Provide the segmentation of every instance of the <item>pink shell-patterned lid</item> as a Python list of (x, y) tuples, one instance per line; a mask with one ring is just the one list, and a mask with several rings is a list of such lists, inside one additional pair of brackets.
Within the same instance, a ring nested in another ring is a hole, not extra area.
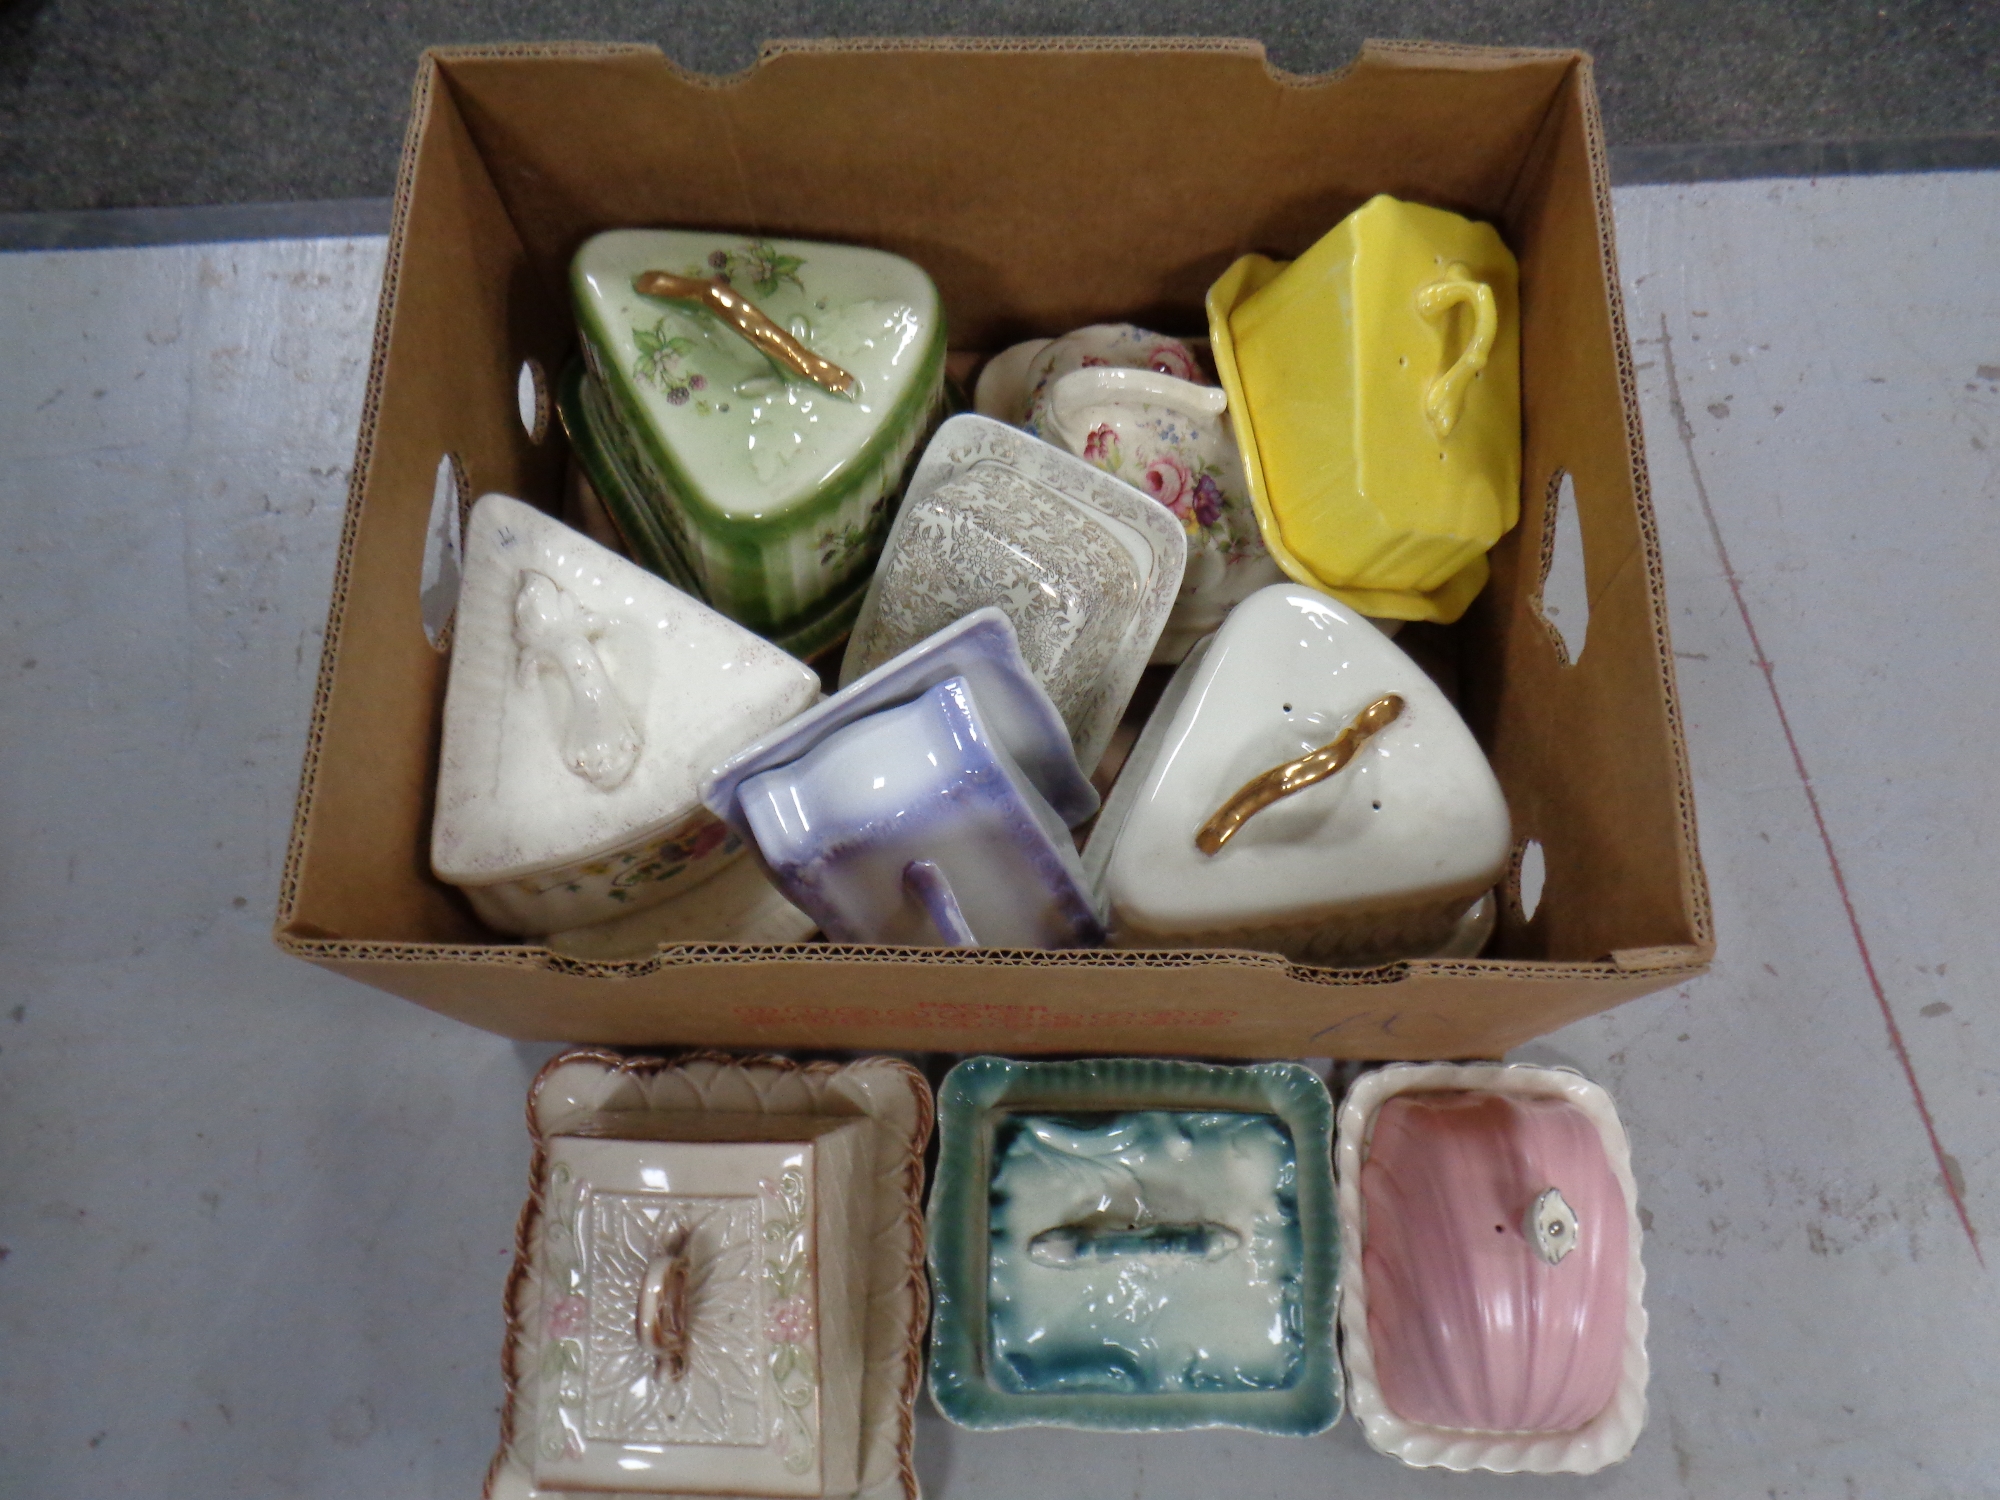
[(1338, 1147), (1343, 1251), (1342, 1320), (1354, 1408), (1372, 1445), (1413, 1464), (1530, 1472), (1590, 1472), (1627, 1455), (1644, 1421), (1646, 1370), (1639, 1235), (1627, 1143), (1607, 1094), (1568, 1070), (1521, 1067), (1428, 1065), (1391, 1068), (1361, 1079), (1343, 1107)]

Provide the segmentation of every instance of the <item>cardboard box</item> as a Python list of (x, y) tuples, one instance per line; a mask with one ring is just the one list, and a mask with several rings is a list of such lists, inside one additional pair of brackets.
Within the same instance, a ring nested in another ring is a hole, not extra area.
[[(1067, 41), (774, 43), (748, 72), (721, 80), (683, 73), (651, 47), (547, 46), (433, 51), (421, 60), (401, 171), (372, 366), (276, 934), (284, 949), (472, 1024), (519, 1037), (733, 1046), (1432, 1058), (1483, 1056), (1701, 971), (1713, 950), (1613, 240), (1605, 157), (1588, 58), (1576, 53), (1373, 44), (1345, 71), (1314, 79), (1275, 72), (1249, 41)], [(919, 261), (941, 286), (955, 350), (980, 351), (1105, 318), (1198, 334), (1206, 285), (1243, 251), (1293, 257), (1372, 193), (1386, 192), (1494, 221), (1521, 260), (1524, 444), (1522, 523), (1494, 551), (1492, 583), (1455, 631), (1466, 713), (1506, 788), (1519, 840), (1545, 850), (1546, 888), (1530, 921), (1511, 875), (1492, 958), (1346, 971), (1302, 969), (1271, 953), (682, 947), (631, 965), (592, 965), (494, 938), (426, 865), (445, 659), (421, 629), (418, 576), (438, 462), (455, 454), (473, 496), (493, 489), (557, 507), (566, 457), (558, 433), (536, 442), (516, 414), (516, 380), (525, 359), (554, 377), (575, 347), (564, 270), (578, 242), (604, 227), (660, 223), (873, 244)], [(1538, 605), (1563, 473), (1574, 479), (1590, 598), (1587, 647), (1571, 665)]]

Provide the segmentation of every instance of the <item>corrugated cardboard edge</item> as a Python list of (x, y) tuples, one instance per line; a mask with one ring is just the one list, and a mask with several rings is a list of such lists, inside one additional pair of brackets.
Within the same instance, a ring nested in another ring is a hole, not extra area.
[(908, 1283), (914, 1295), (914, 1312), (898, 1393), (899, 1421), (897, 1442), (898, 1478), (906, 1500), (918, 1500), (920, 1488), (914, 1462), (914, 1408), (921, 1387), (930, 1302), (927, 1257), (928, 1224), (924, 1211), (925, 1158), (935, 1127), (936, 1101), (920, 1070), (899, 1059), (880, 1057), (856, 1059), (856, 1063), (806, 1062), (770, 1054), (739, 1055), (706, 1049), (663, 1055), (631, 1056), (601, 1048), (570, 1048), (547, 1060), (531, 1084), (525, 1103), (526, 1122), (533, 1148), (529, 1171), (529, 1193), (516, 1222), (513, 1263), (503, 1291), (502, 1402), (499, 1446), (486, 1472), (481, 1494), (490, 1496), (514, 1442), (515, 1394), (522, 1376), (516, 1363), (523, 1310), (520, 1299), (531, 1274), (535, 1237), (544, 1209), (542, 1186), (546, 1171), (547, 1138), (538, 1120), (537, 1103), (545, 1082), (559, 1069), (577, 1063), (597, 1063), (614, 1075), (643, 1078), (696, 1064), (803, 1074), (830, 1079), (858, 1063), (893, 1066), (905, 1079), (917, 1110), (904, 1172), (905, 1217), (913, 1244)]
[[(298, 796), (277, 903), (273, 940), (290, 955), (321, 964), (428, 961), (545, 970), (585, 977), (633, 979), (674, 967), (770, 960), (979, 966), (1176, 968), (1221, 965), (1275, 968), (1297, 982), (1323, 986), (1392, 985), (1414, 976), (1626, 983), (1643, 973), (1660, 989), (1704, 973), (1714, 954), (1713, 915), (1699, 848), (1691, 777), (1672, 655), (1658, 530), (1644, 458), (1645, 444), (1615, 243), (1608, 163), (1590, 56), (1572, 49), (1488, 48), (1417, 41), (1366, 41), (1354, 62), (1323, 74), (1304, 75), (1273, 68), (1258, 41), (1226, 38), (1061, 37), (1055, 38), (883, 38), (769, 41), (751, 68), (725, 78), (687, 71), (647, 44), (548, 43), (427, 49), (420, 59), (401, 159), (375, 333)], [(1530, 61), (1568, 60), (1576, 70), (1626, 429), (1627, 456), (1643, 550), (1660, 685), (1667, 713), (1683, 861), (1682, 894), (1696, 940), (1690, 944), (1620, 951), (1595, 962), (1521, 960), (1411, 961), (1365, 970), (1327, 970), (1291, 964), (1278, 954), (1221, 950), (1150, 952), (1111, 950), (930, 950), (822, 945), (785, 948), (687, 944), (629, 964), (584, 963), (538, 947), (356, 941), (292, 930), (347, 599), (349, 576), (374, 447), (418, 153), (445, 62), (512, 58), (654, 56), (677, 75), (702, 87), (728, 87), (771, 60), (788, 54), (897, 50), (948, 52), (1203, 52), (1254, 56), (1285, 87), (1313, 87), (1342, 76), (1364, 61), (1387, 66), (1495, 70)]]
[[(1670, 632), (1663, 560), (1645, 453), (1646, 445), (1616, 243), (1608, 151), (1605, 143), (1592, 58), (1579, 53), (1577, 90), (1583, 113), (1592, 188), (1600, 234), (1600, 247), (1625, 424), (1633, 502), (1642, 542), (1649, 601), (1656, 640), (1657, 667), (1667, 719), (1682, 849), (1682, 893), (1696, 942), (1678, 951), (1698, 954), (1702, 968), (1713, 958), (1715, 946), (1711, 897), (1700, 849), (1692, 779)], [(1544, 547), (1553, 548), (1555, 527), (1547, 527)], [(1668, 950), (1634, 950), (1651, 955)]]

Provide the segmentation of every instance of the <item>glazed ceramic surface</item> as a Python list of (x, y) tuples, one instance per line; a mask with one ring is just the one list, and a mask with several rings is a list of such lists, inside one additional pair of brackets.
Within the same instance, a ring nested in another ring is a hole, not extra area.
[[(1265, 948), (1304, 962), (1356, 964), (1432, 954), (1450, 941), (1468, 909), (1496, 882), (1510, 851), (1510, 825), (1504, 796), (1480, 748), (1450, 703), (1416, 664), (1370, 623), (1320, 592), (1277, 584), (1239, 605), (1199, 658), (1182, 669), (1143, 732), (1084, 854), (1119, 945)], [(1258, 812), (1217, 854), (1205, 854), (1195, 843), (1196, 832), (1250, 779), (1329, 743), (1368, 705), (1392, 693), (1404, 702), (1400, 717), (1369, 740), (1345, 769)]]
[[(1627, 1261), (1625, 1204), (1593, 1122), (1568, 1101), (1473, 1091), (1398, 1095), (1386, 1101), (1376, 1116), (1361, 1180), (1367, 1230), (1362, 1256), (1370, 1290), (1370, 1330), (1385, 1403), (1406, 1420), (1440, 1428), (1506, 1432), (1565, 1432), (1581, 1427), (1603, 1410), (1615, 1392), (1622, 1362)], [(1543, 1222), (1532, 1222), (1543, 1200), (1562, 1211)]]
[(1179, 526), (1159, 509), (1075, 459), (991, 419), (966, 414), (944, 423), (914, 474), (849, 642), (841, 677), (848, 683), (978, 608), (997, 606), (1011, 619), (1024, 660), (1062, 714), (1083, 767), (1100, 759), (1165, 624), (1183, 575), (1188, 546)]
[(734, 860), (708, 880), (657, 905), (605, 922), (551, 934), (546, 942), (550, 949), (568, 956), (602, 962), (648, 959), (664, 946), (683, 944), (785, 945), (808, 941), (818, 930), (818, 923), (784, 898), (753, 859)]
[(570, 363), (557, 385), (556, 410), (571, 448), (579, 480), (615, 534), (615, 540), (592, 532), (593, 539), (626, 553), (632, 560), (693, 596), (702, 597), (701, 585), (678, 540), (647, 501), (629, 441), (610, 414), (603, 391), (580, 360)]
[(986, 722), (966, 678), (954, 676), (910, 702), (864, 716), (823, 739), (797, 760), (748, 778), (738, 786), (738, 804), (765, 863), (789, 896), (837, 942), (1052, 948), (1099, 944), (1103, 938), (1066, 825), (1017, 766)]
[[(945, 336), (937, 290), (920, 268), (898, 257), (863, 248), (690, 231), (620, 230), (594, 236), (577, 251), (570, 277), (587, 363), (602, 389), (604, 412), (586, 407), (586, 419), (608, 447), (620, 436), (628, 468), (663, 537), (686, 560), (705, 597), (720, 610), (763, 634), (786, 634), (866, 573), (877, 552), (907, 464), (942, 409)], [(632, 282), (647, 270), (726, 281), (811, 351), (835, 362), (856, 380), (851, 395), (836, 395), (785, 373), (746, 339), (693, 302), (641, 295)]]
[(1520, 475), (1519, 320), (1516, 261), (1492, 226), (1383, 195), (1356, 210), (1289, 267), (1252, 255), (1234, 264), (1208, 293), (1210, 333), (1266, 544), (1291, 578), (1330, 590), (1369, 616), (1455, 621), (1486, 582), (1486, 552), (1518, 520)]
[(865, 1272), (850, 1215), (869, 1175), (867, 1125), (854, 1120), (813, 1122), (780, 1141), (659, 1141), (558, 1136), (547, 1143), (541, 1247), (542, 1323), (561, 1355), (542, 1369), (538, 1405), (543, 1427), (531, 1461), (534, 1483), (545, 1489), (584, 1488), (660, 1493), (729, 1490), (779, 1497), (853, 1493), (857, 1479)]
[[(509, 1290), (503, 1443), (486, 1483), (489, 1500), (548, 1500), (577, 1488), (645, 1494), (858, 1495), (868, 1500), (916, 1500), (910, 1421), (926, 1307), (918, 1201), (932, 1102), (920, 1074), (888, 1058), (848, 1064), (679, 1062), (583, 1051), (553, 1060), (536, 1084), (529, 1111), (538, 1149), (531, 1197)], [(662, 1370), (658, 1344), (635, 1336), (656, 1326), (661, 1284), (649, 1273), (675, 1249), (687, 1254), (680, 1378)], [(613, 1469), (583, 1485), (573, 1475), (610, 1457)]]
[(1215, 629), (1233, 606), (1260, 588), (1281, 581), (1281, 572), (1264, 547), (1227, 411), (1224, 391), (1152, 370), (1103, 366), (1080, 368), (1046, 385), (1033, 424), (1045, 437), (1145, 493), (1172, 512), (1187, 534), (1188, 560), (1181, 591), (1151, 660), (1177, 664), (1197, 639)]
[(977, 1428), (1053, 1425), (1136, 1432), (1226, 1425), (1295, 1435), (1322, 1430), (1338, 1417), (1341, 1393), (1331, 1329), (1336, 1251), (1329, 1162), (1331, 1106), (1319, 1077), (1296, 1063), (1237, 1068), (1154, 1060), (1023, 1063), (984, 1057), (958, 1064), (940, 1091), (942, 1142), (930, 1209), (932, 1269), (938, 1303), (932, 1338), (933, 1397), (950, 1420)]
[(607, 920), (666, 899), (717, 872), (741, 847), (695, 796), (706, 767), (810, 705), (818, 695), (818, 679), (803, 665), (652, 575), (519, 500), (489, 494), (475, 506), (467, 522), (464, 567), (445, 706), (431, 855), (438, 877), (463, 888), (482, 919), (502, 931), (534, 935)]
[(1079, 328), (1054, 339), (1033, 340), (1013, 346), (993, 357), (982, 371), (974, 392), (976, 412), (1014, 426), (1028, 426), (1038, 436), (1047, 436), (1034, 426), (1034, 414), (1049, 383), (1076, 369), (1103, 366), (1143, 369), (1191, 381), (1203, 378), (1194, 350), (1186, 342), (1128, 324), (1099, 324)]
[(1068, 827), (1074, 827), (1098, 810), (1098, 797), (1076, 760), (1064, 721), (1023, 660), (1011, 620), (998, 608), (979, 608), (839, 690), (835, 695), (744, 749), (712, 772), (701, 788), (703, 803), (745, 838), (751, 833), (738, 799), (738, 787), (750, 777), (797, 760), (835, 732), (878, 711), (912, 701), (941, 682), (962, 676), (978, 703), (982, 722), (1014, 765)]
[(997, 1124), (993, 1145), (988, 1296), (993, 1380), (1003, 1389), (1020, 1392), (1137, 1393), (1285, 1389), (1296, 1379), (1305, 1357), (1299, 1303), (1301, 1270), (1294, 1142), (1275, 1116), (1154, 1110), (1096, 1115), (1009, 1114)]
[(1648, 1368), (1639, 1219), (1626, 1139), (1608, 1094), (1572, 1071), (1521, 1066), (1400, 1065), (1363, 1076), (1342, 1106), (1337, 1151), (1343, 1242), (1341, 1322), (1354, 1406), (1371, 1446), (1414, 1465), (1501, 1471), (1591, 1473), (1628, 1455), (1645, 1421)]

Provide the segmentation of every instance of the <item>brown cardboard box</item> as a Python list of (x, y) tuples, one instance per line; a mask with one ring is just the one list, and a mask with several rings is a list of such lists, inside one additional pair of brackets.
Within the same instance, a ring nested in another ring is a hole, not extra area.
[[(1613, 241), (1604, 153), (1588, 58), (1576, 53), (1371, 44), (1348, 70), (1315, 79), (1276, 73), (1248, 41), (775, 43), (747, 73), (720, 81), (681, 72), (650, 47), (537, 47), (434, 51), (421, 60), (395, 209), (383, 298), (276, 937), (286, 950), (473, 1024), (520, 1037), (755, 1046), (1428, 1058), (1482, 1056), (1701, 971), (1713, 951)], [(517, 419), (514, 385), (524, 358), (558, 371), (573, 345), (564, 268), (582, 238), (613, 225), (679, 224), (871, 244), (914, 258), (941, 286), (955, 349), (976, 351), (1110, 317), (1198, 333), (1204, 288), (1242, 251), (1292, 256), (1377, 191), (1496, 222), (1521, 261), (1525, 449), (1522, 523), (1494, 551), (1493, 581), (1457, 631), (1467, 714), (1506, 788), (1519, 836), (1545, 848), (1546, 894), (1526, 921), (1511, 879), (1492, 958), (1346, 971), (1302, 969), (1273, 954), (684, 948), (630, 965), (592, 965), (493, 938), (427, 869), (432, 782), (446, 665), (419, 625), (419, 567), (439, 457), (456, 454), (474, 495), (494, 489), (555, 506), (566, 460), (557, 435), (536, 444)], [(1591, 608), (1587, 649), (1569, 665), (1537, 604), (1552, 541), (1553, 494), (1565, 470), (1577, 493)]]

